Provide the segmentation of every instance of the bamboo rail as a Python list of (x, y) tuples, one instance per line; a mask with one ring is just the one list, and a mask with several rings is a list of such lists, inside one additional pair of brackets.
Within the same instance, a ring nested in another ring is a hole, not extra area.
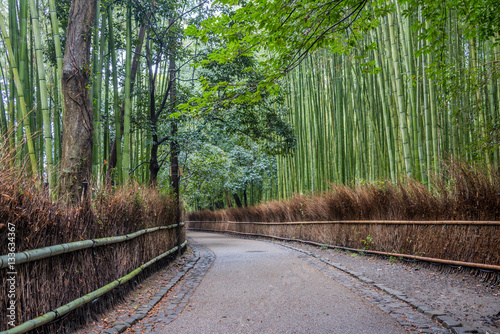
[(22, 324), (0, 333), (1, 334), (19, 334), (27, 332), (50, 322), (89, 302), (99, 297), (136, 276), (142, 271), (149, 266), (180, 249), (184, 248), (187, 244), (187, 241), (185, 241), (180, 247), (176, 246), (164, 253), (142, 265), (128, 274), (88, 294), (43, 315), (28, 321)]
[(224, 221), (188, 221), (194, 223), (219, 223), (242, 224), (265, 225), (297, 225), (320, 224), (374, 224), (397, 225), (461, 225), (484, 226), (500, 226), (500, 221), (405, 221), (383, 220), (344, 220), (340, 221), (315, 221), (293, 222), (246, 222)]
[[(149, 228), (141, 230), (128, 234), (120, 236), (110, 237), (80, 241), (56, 245), (15, 253), (14, 260), (15, 258), (15, 265), (43, 259), (62, 254), (73, 252), (79, 250), (107, 245), (121, 242), (133, 239), (141, 235), (161, 230), (169, 229), (177, 227), (177, 223), (172, 225)], [(0, 258), (0, 269), (5, 268), (9, 265), (8, 260), (10, 255), (2, 255)], [(185, 223), (180, 223), (179, 226), (185, 225)]]
[[(294, 241), (318, 246), (322, 246), (333, 249), (339, 249), (380, 255), (400, 257), (410, 259), (443, 264), (490, 270), (496, 271), (500, 271), (500, 266), (487, 264), (449, 260), (405, 254), (360, 249), (331, 245), (312, 241), (293, 238), (287, 238), (263, 234), (239, 232), (230, 230), (216, 230), (206, 229), (188, 228), (191, 230), (225, 233), (230, 233), (242, 235), (262, 237), (286, 241)], [(460, 225), (499, 226), (500, 222), (496, 221), (327, 221), (305, 222), (264, 223), (220, 221), (189, 221), (195, 223), (220, 223), (243, 224), (266, 225), (296, 225), (319, 224), (370, 224), (389, 224), (442, 225)]]

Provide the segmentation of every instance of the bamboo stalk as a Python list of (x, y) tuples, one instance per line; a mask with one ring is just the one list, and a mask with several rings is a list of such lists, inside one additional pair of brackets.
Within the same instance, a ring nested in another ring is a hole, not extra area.
[[(99, 28), (101, 2), (96, 2), (96, 13), (94, 19), (94, 29), (96, 32), (93, 36), (92, 70), (92, 74), (94, 77), (92, 88), (93, 106), (93, 135), (92, 142), (93, 140), (92, 161), (92, 175), (98, 180), (100, 180), (100, 164), (99, 162), (101, 146), (101, 130), (100, 126), (101, 108), (102, 79), (103, 51), (105, 35), (106, 15), (102, 16), (101, 29)], [(98, 32), (100, 30), (100, 38)]]
[(399, 52), (397, 51), (395, 38), (393, 14), (389, 13), (388, 16), (388, 21), (389, 39), (391, 47), (390, 48), (392, 55), (392, 62), (389, 67), (396, 81), (395, 85), (397, 97), (397, 103), (399, 111), (399, 118), (400, 130), (402, 135), (404, 158), (406, 174), (411, 177), (413, 173), (412, 160), (410, 146), (410, 140), (408, 132), (408, 126), (406, 110), (406, 106), (404, 102), (402, 77), (400, 73), (400, 67)]
[(117, 158), (115, 179), (117, 184), (122, 183), (122, 165), (121, 126), (121, 121), (119, 105), (118, 90), (117, 67), (116, 69), (117, 62), (116, 57), (115, 42), (113, 25), (112, 12), (111, 4), (108, 4), (107, 10), (108, 20), (108, 27), (109, 39), (108, 50), (111, 55), (111, 60), (113, 88), (113, 100), (115, 124), (115, 131), (116, 153)]
[(51, 21), (52, 29), (52, 33), (54, 44), (56, 56), (57, 68), (57, 74), (56, 78), (59, 95), (59, 101), (61, 101), (61, 105), (62, 115), (64, 116), (65, 111), (65, 107), (63, 101), (61, 82), (62, 76), (63, 58), (60, 38), (59, 27), (59, 23), (57, 17), (56, 9), (55, 4), (55, 0), (49, 0), (49, 9)]
[[(132, 41), (131, 14), (131, 0), (127, 0), (126, 39), (125, 82), (124, 93), (125, 97), (124, 114), (124, 131), (123, 135), (124, 139), (122, 170), (121, 174), (124, 182), (128, 182), (129, 178), (130, 168), (130, 127), (131, 105), (131, 60), (132, 56), (131, 45)], [(122, 157), (116, 156), (119, 160)]]
[(47, 162), (47, 177), (49, 185), (49, 192), (53, 195), (56, 181), (53, 160), (52, 135), (52, 130), (48, 107), (48, 98), (46, 80), (46, 76), (43, 58), (40, 27), (39, 25), (38, 10), (35, 4), (34, 0), (29, 0), (30, 9), (32, 20), (34, 34), (37, 71), (39, 83), (40, 99), (40, 103), (43, 119), (43, 130), (45, 142), (45, 158)]
[(9, 59), (12, 72), (13, 73), (15, 86), (17, 90), (19, 102), (20, 109), (22, 114), (25, 121), (26, 142), (28, 146), (28, 152), (31, 164), (31, 168), (34, 174), (37, 172), (37, 160), (35, 154), (31, 130), (29, 125), (28, 118), (28, 114), (25, 103), (23, 87), (21, 83), (17, 66), (14, 53), (11, 46), (10, 39), (5, 26), (3, 19), (0, 18), (0, 29), (3, 35), (6, 48)]

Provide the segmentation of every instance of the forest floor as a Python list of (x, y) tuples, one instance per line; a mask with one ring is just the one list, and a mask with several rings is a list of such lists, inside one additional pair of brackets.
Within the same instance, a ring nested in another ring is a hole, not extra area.
[[(463, 333), (469, 331), (479, 333), (500, 334), (500, 282), (483, 281), (480, 275), (474, 275), (469, 271), (418, 262), (409, 262), (398, 259), (389, 259), (378, 256), (364, 255), (331, 249), (326, 249), (294, 242), (273, 242), (262, 238), (262, 240), (290, 248), (295, 252), (301, 251), (346, 268), (348, 272), (353, 271), (377, 284), (382, 284), (387, 287), (401, 292), (409, 298), (416, 300), (419, 304), (426, 305), (429, 309), (441, 311), (448, 316), (463, 324)], [(142, 282), (136, 290), (132, 292), (127, 300), (78, 331), (77, 334), (90, 333), (116, 333), (114, 328), (135, 313), (140, 306), (148, 302), (164, 286), (188, 264), (198, 255), (190, 249), (176, 262)]]

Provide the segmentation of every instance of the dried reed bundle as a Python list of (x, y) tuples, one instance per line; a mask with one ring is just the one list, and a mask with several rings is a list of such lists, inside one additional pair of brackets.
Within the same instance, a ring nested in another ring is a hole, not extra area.
[[(16, 252), (52, 245), (82, 240), (127, 234), (145, 228), (171, 224), (175, 219), (174, 201), (168, 196), (163, 195), (153, 189), (135, 184), (113, 190), (107, 189), (92, 194), (91, 198), (77, 207), (51, 201), (49, 194), (35, 187), (36, 180), (26, 179), (25, 170), (11, 164), (12, 152), (8, 151), (8, 145), (3, 145), (0, 151), (0, 252), (7, 255), (7, 223), (15, 224), (16, 233)], [(161, 230), (123, 243), (83, 250), (17, 266), (16, 294), (17, 322), (21, 323), (54, 309), (103, 286), (124, 275), (146, 262), (177, 245), (175, 230)], [(35, 332), (45, 333), (69, 332), (76, 326), (83, 323), (121, 299), (137, 282), (129, 282), (100, 299), (73, 312), (63, 321), (43, 327)], [(0, 291), (0, 318), (6, 319), (7, 306), (9, 301), (6, 288)], [(168, 259), (141, 274), (141, 278), (145, 277), (158, 267), (172, 259)], [(0, 284), (7, 287), (6, 275), (0, 275)], [(0, 331), (8, 329), (6, 321), (1, 321)]]

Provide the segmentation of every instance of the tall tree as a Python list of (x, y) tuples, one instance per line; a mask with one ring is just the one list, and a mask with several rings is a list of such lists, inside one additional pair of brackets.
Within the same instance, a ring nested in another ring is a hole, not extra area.
[(131, 79), (131, 61), (132, 53), (131, 49), (132, 37), (132, 29), (131, 0), (127, 0), (127, 11), (126, 30), (126, 43), (125, 76), (124, 112), (123, 125), (124, 128), (123, 133), (124, 140), (123, 153), (122, 170), (121, 174), (124, 182), (127, 182), (129, 178), (130, 164), (130, 132), (131, 102), (131, 87), (130, 83)]
[(77, 200), (82, 197), (83, 182), (88, 182), (91, 175), (92, 161), (93, 112), (88, 86), (90, 74), (90, 48), (92, 41), (92, 25), (94, 18), (97, 0), (73, 0), (70, 7), (66, 39), (66, 47), (63, 62), (62, 89), (64, 98), (65, 112), (63, 123), (63, 134), (60, 188), (61, 195), (68, 195), (71, 200)]

